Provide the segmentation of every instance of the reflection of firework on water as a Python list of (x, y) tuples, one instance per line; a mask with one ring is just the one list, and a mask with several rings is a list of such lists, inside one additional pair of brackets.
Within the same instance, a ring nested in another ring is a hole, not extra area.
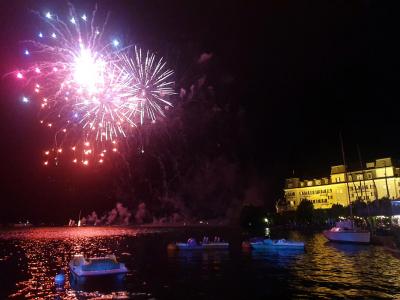
[(14, 72), (15, 76), (33, 90), (35, 97), (23, 96), (22, 101), (27, 104), (33, 99), (40, 99), (40, 122), (55, 133), (55, 147), (44, 152), (46, 166), (53, 160), (57, 164), (63, 152), (69, 151), (72, 162), (87, 165), (94, 160), (102, 164), (107, 153), (117, 152), (120, 139), (128, 137), (137, 126), (143, 124), (148, 120), (154, 123), (159, 116), (164, 116), (164, 110), (172, 104), (167, 100), (173, 93), (173, 83), (170, 79), (173, 72), (165, 67), (166, 63), (161, 59), (156, 59), (155, 55), (148, 52), (144, 56), (141, 49), (136, 48), (131, 58), (130, 46), (123, 48), (117, 39), (104, 43), (108, 15), (101, 26), (96, 25), (96, 9), (90, 17), (84, 13), (80, 17), (72, 6), (69, 11), (68, 23), (63, 21), (55, 15), (49, 12), (40, 17), (48, 25), (49, 31), (38, 33), (38, 39), (24, 42), (29, 47), (23, 51), (26, 56), (34, 56), (35, 60), (28, 68)]

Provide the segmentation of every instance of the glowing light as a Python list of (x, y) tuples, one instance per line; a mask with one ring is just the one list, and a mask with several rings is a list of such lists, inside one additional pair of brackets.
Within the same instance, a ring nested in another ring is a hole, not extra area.
[(82, 163), (86, 166), (90, 163), (89, 162), (88, 160), (84, 160)]
[(30, 55), (30, 53), (28, 49), (25, 49), (24, 53), (26, 56)]
[(47, 12), (45, 16), (47, 17), (45, 18), (52, 19), (52, 16), (50, 12)]
[(35, 70), (36, 73), (41, 73), (41, 72), (40, 68), (36, 67)]
[(114, 39), (113, 42), (112, 41), (114, 47), (118, 47), (120, 43), (117, 39)]
[(49, 151), (45, 151), (44, 153), (45, 155), (49, 155)]
[(48, 165), (48, 161), (44, 161), (43, 165), (44, 164), (46, 167)]
[(60, 148), (56, 151), (59, 153), (62, 153), (62, 148)]
[(76, 24), (76, 21), (74, 17), (73, 16), (70, 20), (70, 21), (72, 24)]
[(99, 163), (103, 163), (103, 159), (101, 159), (100, 158)]
[(74, 145), (71, 149), (72, 149), (73, 152), (74, 150), (75, 152), (76, 148)]
[(115, 152), (117, 151), (117, 148), (113, 148), (112, 151)]
[(51, 37), (55, 39), (57, 37), (56, 33), (53, 32), (51, 35)]
[(77, 158), (73, 159), (73, 163), (77, 163), (77, 159), (75, 159)]
[(84, 14), (80, 17), (85, 21), (87, 20), (87, 18), (86, 14)]
[(16, 76), (18, 79), (22, 79), (23, 77), (22, 73), (18, 72)]
[(24, 96), (22, 98), (22, 102), (27, 103), (29, 102), (29, 98), (28, 98)]
[(86, 88), (89, 93), (92, 93), (96, 91), (97, 87), (103, 84), (104, 71), (105, 63), (100, 59), (96, 59), (89, 49), (81, 49), (79, 56), (75, 58), (74, 73), (74, 81), (80, 85), (81, 87)]
[(39, 32), (38, 35), (39, 38), (43, 38), (43, 33), (41, 32)]

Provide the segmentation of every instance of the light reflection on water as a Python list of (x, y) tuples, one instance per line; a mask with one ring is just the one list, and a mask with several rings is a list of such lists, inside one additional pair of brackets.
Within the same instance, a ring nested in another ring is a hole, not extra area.
[[(107, 254), (116, 254), (122, 262), (125, 257), (130, 257), (129, 246), (126, 242), (127, 237), (135, 237), (139, 235), (162, 232), (161, 230), (147, 229), (136, 230), (131, 228), (109, 227), (53, 228), (38, 228), (4, 231), (0, 232), (0, 240), (4, 253), (0, 260), (5, 262), (13, 258), (16, 270), (6, 270), (18, 272), (23, 278), (15, 283), (16, 291), (7, 296), (12, 299), (90, 299), (94, 297), (112, 297), (112, 299), (125, 299), (133, 297), (137, 299), (147, 299), (151, 294), (144, 292), (127, 293), (125, 285), (125, 277), (118, 276), (86, 280), (69, 278), (68, 263), (74, 254), (83, 253), (88, 256), (103, 256)], [(66, 275), (65, 285), (57, 288), (54, 283), (54, 276), (62, 270)], [(133, 275), (128, 273), (126, 277)], [(6, 253), (7, 248), (10, 252)]]
[[(400, 298), (400, 260), (392, 256), (380, 247), (330, 243), (320, 234), (303, 235), (293, 232), (287, 237), (306, 241), (306, 250), (280, 250), (242, 251), (240, 245), (242, 238), (238, 230), (214, 230), (209, 234), (215, 233), (230, 241), (232, 247), (227, 251), (184, 251), (172, 252), (165, 249), (170, 241), (186, 240), (190, 235), (200, 239), (205, 229), (164, 229), (104, 227), (67, 228), (37, 228), (0, 231), (0, 299), (93, 299), (98, 298), (115, 299), (257, 299), (270, 297), (291, 298), (383, 298)], [(70, 278), (67, 265), (73, 254), (82, 252), (89, 256), (101, 256), (112, 253), (116, 255), (119, 260), (127, 265), (129, 272), (126, 276), (81, 280)], [(66, 276), (65, 286), (57, 289), (54, 284), (54, 275), (64, 269)]]
[(345, 244), (327, 242), (322, 235), (318, 235), (313, 238), (312, 244), (307, 249), (307, 255), (301, 256), (293, 267), (293, 272), (295, 280), (291, 282), (293, 289), (298, 290), (298, 295), (313, 293), (330, 298), (333, 296), (338, 297), (355, 297), (380, 298), (391, 298), (395, 295), (400, 296), (400, 261), (392, 256), (381, 248), (376, 246)]

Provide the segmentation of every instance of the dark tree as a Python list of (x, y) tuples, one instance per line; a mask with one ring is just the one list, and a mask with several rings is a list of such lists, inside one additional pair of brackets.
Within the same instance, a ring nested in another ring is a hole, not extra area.
[(296, 211), (296, 218), (298, 222), (305, 224), (310, 224), (312, 221), (314, 213), (314, 208), (312, 202), (308, 200), (304, 199), (305, 200), (302, 200)]

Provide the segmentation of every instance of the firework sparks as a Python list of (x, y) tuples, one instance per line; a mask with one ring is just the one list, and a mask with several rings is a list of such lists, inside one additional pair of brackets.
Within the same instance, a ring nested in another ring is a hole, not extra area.
[(173, 71), (166, 68), (166, 62), (148, 51), (144, 55), (141, 49), (131, 46), (121, 47), (121, 42), (116, 39), (105, 41), (108, 15), (99, 27), (96, 23), (96, 8), (92, 15), (84, 14), (78, 15), (71, 6), (65, 22), (54, 13), (47, 12), (39, 17), (48, 25), (48, 31), (42, 31), (37, 34), (39, 40), (30, 40), (25, 42), (24, 54), (32, 59), (31, 64), (28, 68), (14, 72), (16, 78), (32, 89), (33, 97), (22, 96), (22, 102), (27, 103), (34, 99), (39, 100), (40, 122), (55, 133), (55, 145), (50, 149), (43, 152), (46, 158), (44, 165), (48, 165), (52, 156), (57, 163), (60, 156), (65, 154), (63, 150), (68, 149), (72, 156), (72, 162), (88, 166), (91, 159), (101, 165), (108, 148), (110, 153), (118, 152), (118, 142), (130, 135), (133, 130), (147, 121), (155, 122), (157, 118), (165, 116), (164, 110), (173, 105), (168, 100), (174, 92), (171, 78)]
[(164, 110), (173, 105), (165, 99), (174, 94), (173, 86), (174, 82), (168, 79), (172, 76), (173, 71), (165, 68), (166, 63), (162, 58), (157, 61), (155, 55), (147, 51), (145, 56), (142, 54), (142, 50), (134, 47), (134, 59), (128, 54), (124, 53), (120, 56), (122, 63), (122, 69), (121, 73), (125, 74), (126, 81), (130, 83), (131, 94), (135, 96), (129, 98), (126, 102), (122, 104), (123, 108), (122, 111), (130, 119), (134, 119), (139, 112), (139, 123), (143, 124), (144, 120), (148, 119), (155, 122), (158, 115), (164, 116)]

